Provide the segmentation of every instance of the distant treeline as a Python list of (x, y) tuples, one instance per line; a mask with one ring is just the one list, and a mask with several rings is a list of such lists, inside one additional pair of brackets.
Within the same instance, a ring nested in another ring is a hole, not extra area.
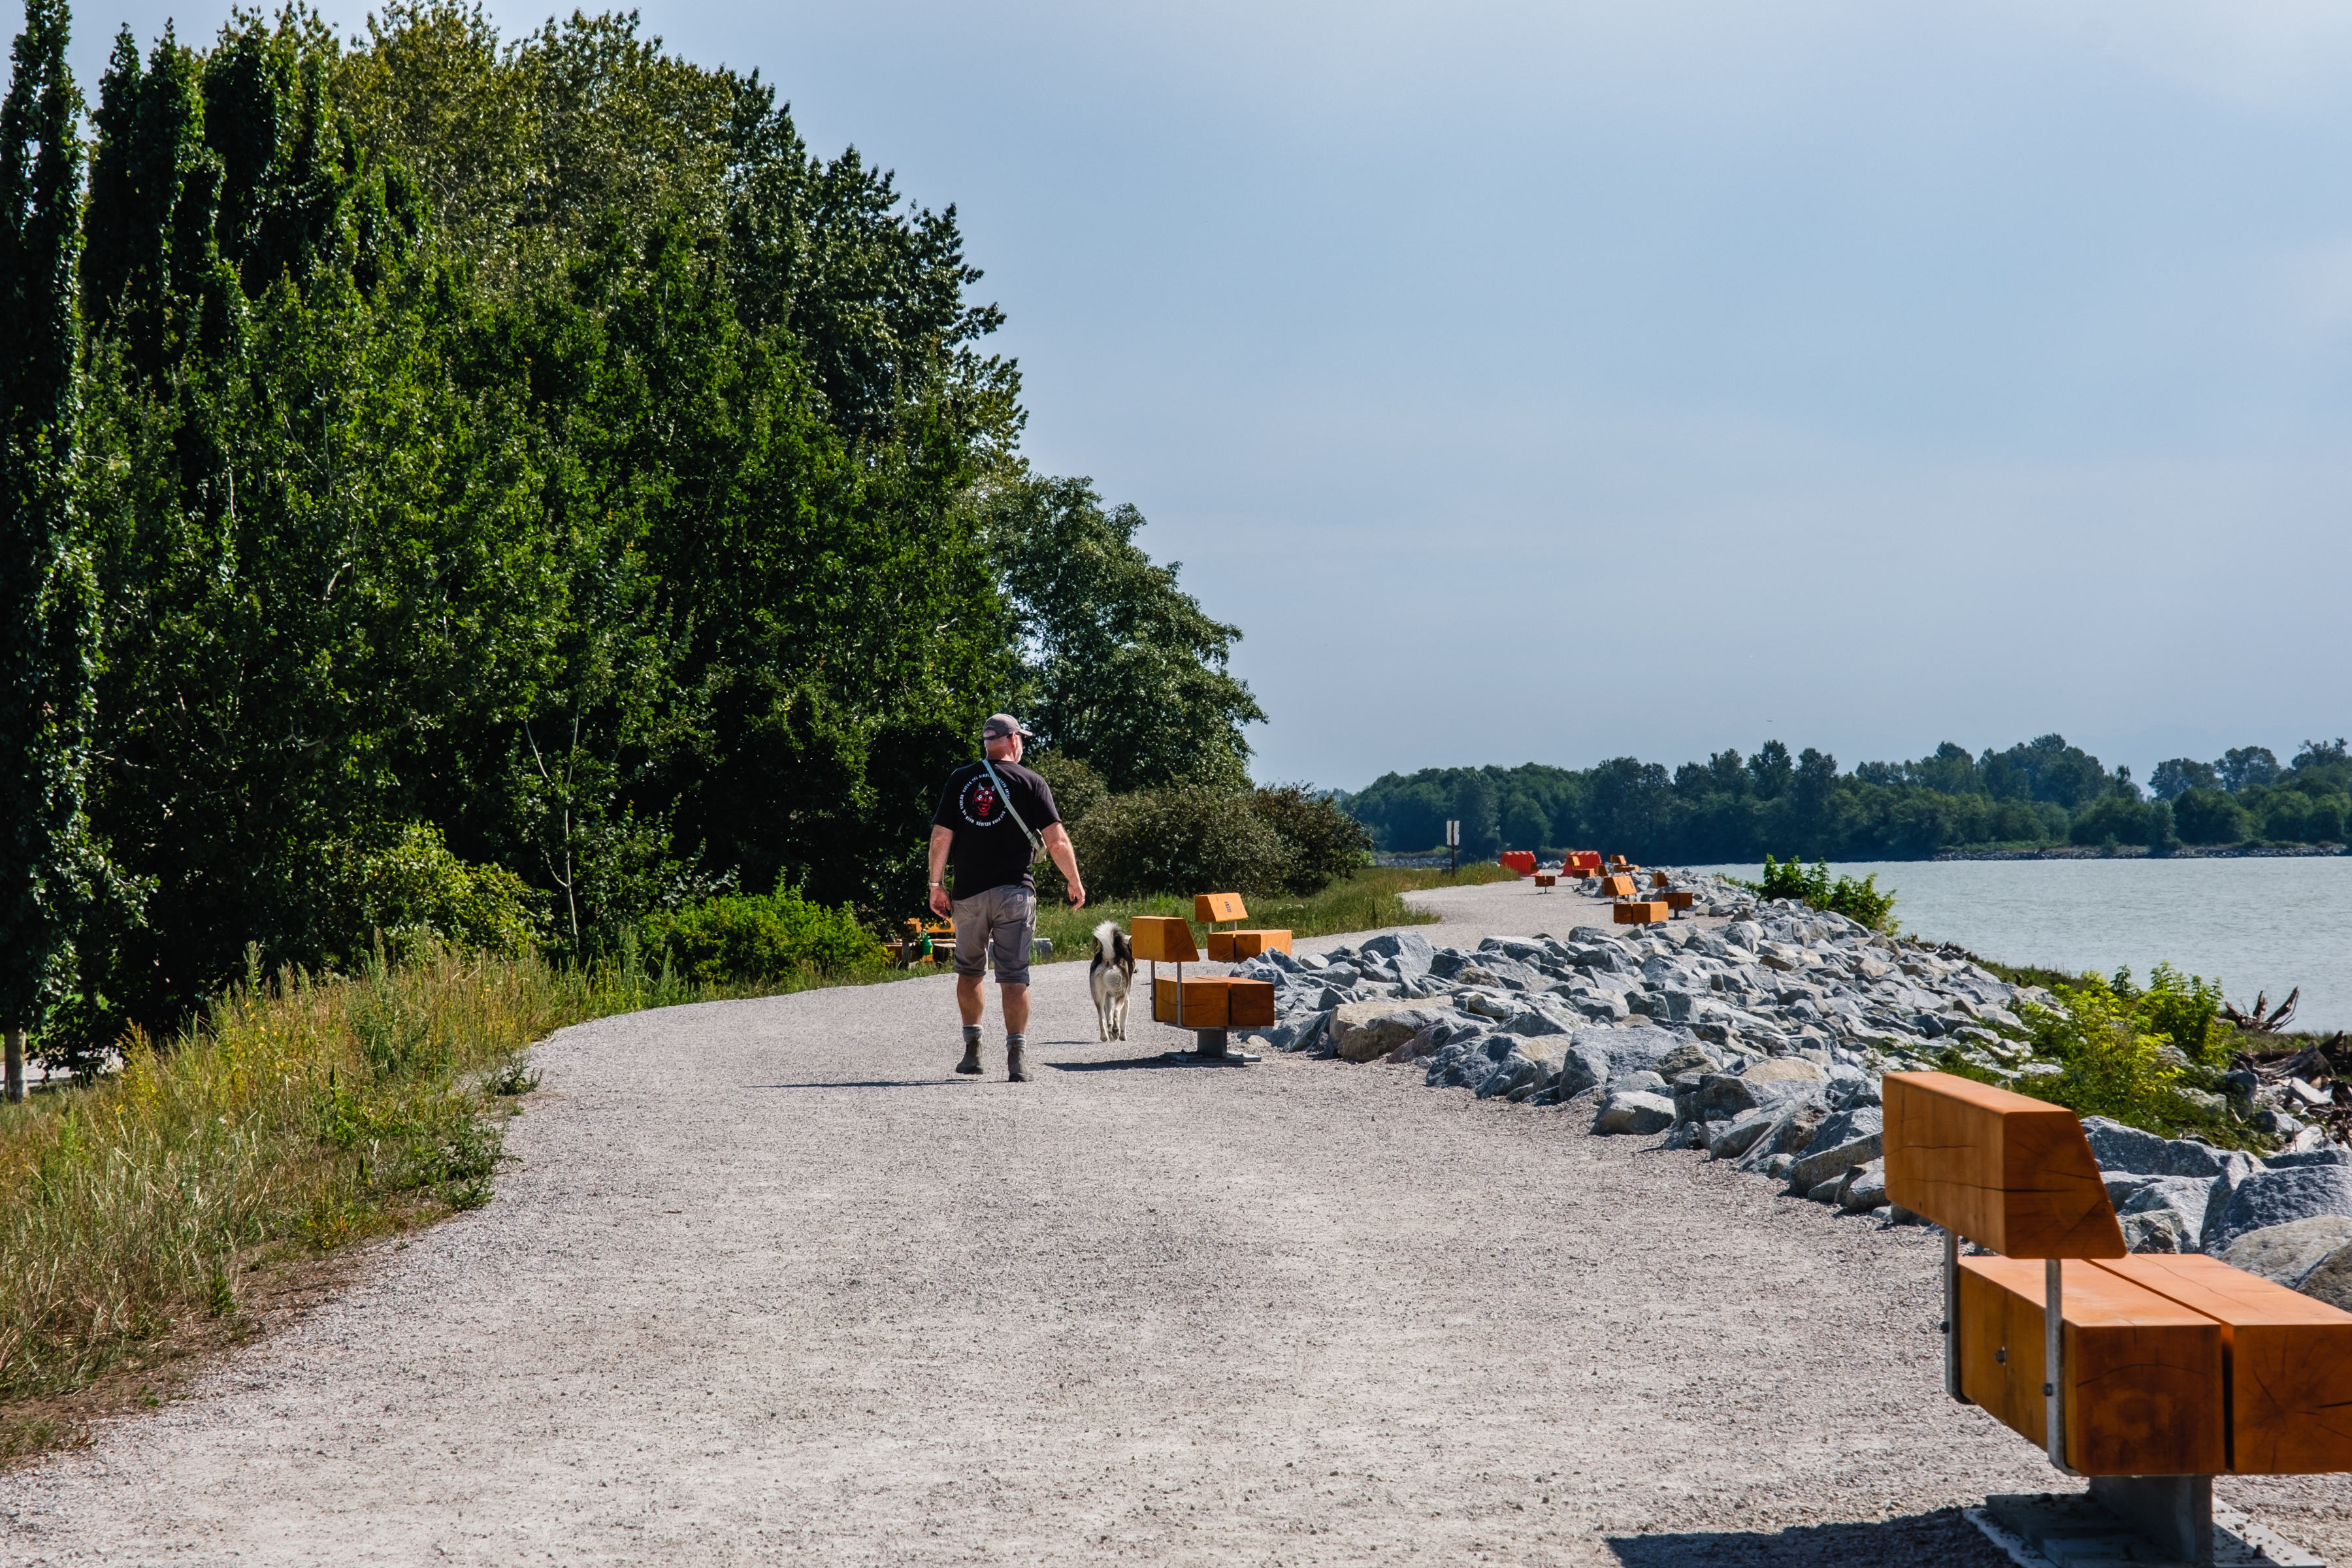
[(1683, 863), (1759, 861), (1765, 854), (1853, 859), (1922, 858), (1952, 848), (2063, 844), (2134, 846), (2341, 843), (2352, 808), (2352, 760), (2344, 739), (2309, 742), (2284, 767), (2266, 747), (2235, 748), (2210, 764), (2182, 757), (2159, 763), (2145, 789), (2124, 765), (2113, 770), (2056, 734), (1976, 755), (1950, 742), (1914, 763), (1864, 763), (1843, 773), (1834, 756), (1810, 747), (1794, 755), (1776, 739), (1746, 758), (1731, 748), (1675, 769), (1622, 756), (1580, 771), (1542, 765), (1440, 769), (1383, 776), (1360, 793), (1337, 798), (1371, 830), (1381, 849), (1410, 852), (1442, 844), (1447, 819), (1461, 821), (1464, 853), (1484, 858), (1507, 847), (1549, 850), (1580, 847)]

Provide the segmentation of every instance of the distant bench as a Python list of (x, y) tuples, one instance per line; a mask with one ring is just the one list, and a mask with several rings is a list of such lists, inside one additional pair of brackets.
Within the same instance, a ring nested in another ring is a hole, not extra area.
[[(2041, 1446), (2063, 1472), (2090, 1477), (2090, 1498), (2180, 1560), (2213, 1563), (2213, 1474), (2305, 1474), (2352, 1470), (2352, 1315), (2205, 1256), (2130, 1255), (2080, 1121), (2067, 1109), (1943, 1073), (1889, 1073), (1883, 1079), (1885, 1172), (1888, 1199), (1944, 1228), (1946, 1390)], [(2031, 1514), (2025, 1499), (1992, 1499), (1996, 1515)], [(2000, 1256), (1960, 1257), (1962, 1237)]]

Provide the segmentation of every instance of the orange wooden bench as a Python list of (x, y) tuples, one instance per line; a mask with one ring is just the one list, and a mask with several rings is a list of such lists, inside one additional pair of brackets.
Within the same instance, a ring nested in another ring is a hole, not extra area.
[(1679, 912), (1690, 910), (1695, 906), (1696, 894), (1687, 890), (1669, 890), (1664, 897), (1671, 910)]
[(1667, 903), (1660, 900), (1615, 902), (1612, 910), (1613, 922), (1619, 924), (1639, 924), (1664, 922), (1671, 919), (1671, 910)]
[[(1181, 965), (1202, 961), (1189, 923), (1181, 918), (1137, 916), (1129, 923), (1133, 957), (1150, 965), (1148, 976), (1153, 1019), (1194, 1031), (1198, 1047), (1194, 1051), (1168, 1053), (1185, 1059), (1248, 1062), (1257, 1058), (1231, 1050), (1228, 1038), (1230, 1029), (1272, 1026), (1276, 1016), (1276, 993), (1271, 982), (1230, 976), (1185, 976)], [(1162, 961), (1178, 966), (1173, 980), (1160, 979), (1156, 965)]]
[(1671, 879), (1665, 871), (1652, 871), (1652, 887), (1656, 889), (1664, 889), (1669, 888)]
[[(1206, 935), (1206, 955), (1211, 962), (1239, 963), (1270, 950), (1291, 952), (1292, 931), (1270, 929), (1222, 931), (1212, 929)], [(1213, 926), (1223, 921), (1246, 920), (1247, 913), (1242, 896), (1232, 893), (1196, 894), (1194, 900), (1194, 921)]]
[(1629, 875), (1619, 873), (1601, 877), (1601, 892), (1602, 896), (1622, 899), (1632, 899), (1635, 891), (1633, 879)]
[[(2074, 1112), (1946, 1073), (1889, 1073), (1883, 1079), (1885, 1171), (1888, 1198), (1945, 1229), (1946, 1390), (2038, 1444), (2063, 1472), (2089, 1478), (2089, 1498), (2181, 1561), (2214, 1562), (2212, 1475), (2352, 1471), (2352, 1315), (2204, 1256), (2128, 1255), (2100, 1172)], [(1999, 1256), (1960, 1257), (1963, 1237)], [(1993, 1499), (1994, 1513), (2026, 1500)]]

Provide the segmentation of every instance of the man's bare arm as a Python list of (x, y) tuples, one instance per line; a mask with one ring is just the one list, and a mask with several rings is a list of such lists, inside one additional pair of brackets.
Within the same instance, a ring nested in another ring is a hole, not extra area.
[(954, 833), (950, 828), (935, 825), (931, 831), (929, 850), (929, 906), (936, 914), (944, 917), (950, 913), (951, 905), (943, 883), (945, 866)]
[(1069, 902), (1073, 909), (1083, 907), (1086, 901), (1086, 892), (1076, 864), (1074, 847), (1064, 826), (1055, 822), (1047, 826), (1040, 835), (1049, 857), (1064, 876), (1068, 887)]

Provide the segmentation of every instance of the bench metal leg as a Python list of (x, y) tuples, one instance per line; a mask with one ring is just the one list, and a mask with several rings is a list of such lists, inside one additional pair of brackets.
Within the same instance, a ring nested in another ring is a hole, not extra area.
[(2068, 1466), (2065, 1426), (2067, 1374), (2063, 1358), (2063, 1260), (2052, 1258), (2045, 1262), (2044, 1347), (2046, 1415), (2046, 1452), (2051, 1463), (2063, 1474), (2077, 1474)]
[(1958, 1404), (1973, 1404), (1962, 1389), (1960, 1353), (1958, 1235), (1948, 1229), (1944, 1234), (1944, 1257), (1943, 1267), (1944, 1309), (1942, 1330), (1945, 1336), (1945, 1377), (1948, 1394)]
[(2183, 1476), (2099, 1476), (2089, 1479), (2089, 1497), (2145, 1536), (2166, 1556), (2203, 1568), (2215, 1563), (2212, 1477), (2209, 1475)]

